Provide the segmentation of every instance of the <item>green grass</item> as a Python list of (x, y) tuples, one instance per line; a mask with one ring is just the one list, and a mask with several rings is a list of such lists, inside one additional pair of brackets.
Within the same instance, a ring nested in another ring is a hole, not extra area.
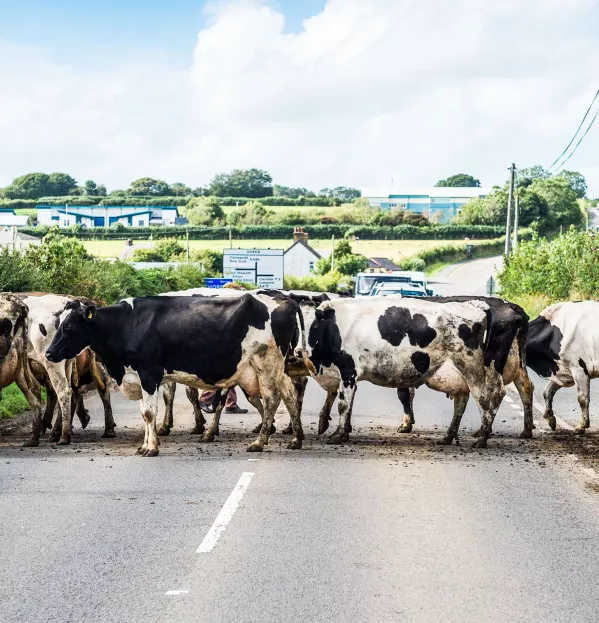
[[(464, 245), (464, 240), (358, 240), (351, 243), (354, 252), (363, 254), (367, 257), (386, 257), (397, 262), (410, 257), (424, 250), (443, 245)], [(104, 258), (117, 257), (125, 245), (125, 240), (91, 240), (82, 241), (88, 251), (93, 255)], [(293, 243), (288, 239), (271, 239), (249, 240), (233, 239), (232, 244), (234, 248), (259, 248), (286, 249)], [(212, 249), (221, 251), (230, 246), (229, 240), (191, 240), (190, 245), (191, 250)], [(308, 242), (316, 251), (328, 254), (332, 248), (333, 243), (330, 239), (324, 240), (317, 240), (313, 239)], [(149, 245), (149, 240), (134, 241), (134, 246)]]
[[(29, 406), (25, 397), (15, 383), (2, 390), (2, 398), (0, 401), (0, 419), (9, 418), (13, 417), (29, 409)], [(44, 388), (42, 388), (42, 400), (46, 401), (46, 392)]]

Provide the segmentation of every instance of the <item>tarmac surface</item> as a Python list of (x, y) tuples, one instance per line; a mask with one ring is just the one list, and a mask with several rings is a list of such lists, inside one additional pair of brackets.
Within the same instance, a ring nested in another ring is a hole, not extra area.
[[(591, 431), (582, 438), (571, 433), (580, 415), (574, 391), (560, 390), (554, 404), (561, 419), (557, 433), (550, 432), (535, 408), (535, 439), (518, 439), (523, 421), (518, 396), (511, 388), (499, 411), (487, 450), (472, 449), (472, 434), (481, 420), (471, 400), (462, 424), (460, 446), (437, 446), (452, 416), (452, 402), (442, 394), (419, 388), (415, 402), (416, 425), (412, 434), (397, 433), (402, 411), (394, 391), (363, 383), (357, 391), (351, 440), (342, 446), (331, 446), (316, 435), (318, 413), (326, 394), (310, 380), (302, 419), (307, 436), (302, 451), (286, 450), (288, 439), (277, 431), (263, 454), (246, 454), (258, 413), (222, 416), (220, 436), (211, 445), (188, 433), (194, 417), (181, 387), (176, 396), (174, 430), (162, 440), (158, 458), (142, 458), (134, 454), (144, 435), (137, 404), (113, 393), (117, 439), (102, 439), (103, 413), (97, 395), (86, 400), (93, 421), (84, 432), (76, 425), (73, 445), (59, 448), (44, 439), (38, 449), (19, 448), (24, 432), (16, 427), (12, 435), (0, 437), (0, 622), (31, 622), (344, 621), (461, 621), (586, 622), (599, 620), (599, 594), (593, 574), (599, 565), (598, 407), (591, 405)], [(434, 287), (443, 293), (479, 293), (497, 259), (462, 264), (438, 277), (449, 282)], [(535, 403), (542, 405), (543, 380), (536, 380)], [(279, 432), (288, 421), (282, 407), (276, 419)]]

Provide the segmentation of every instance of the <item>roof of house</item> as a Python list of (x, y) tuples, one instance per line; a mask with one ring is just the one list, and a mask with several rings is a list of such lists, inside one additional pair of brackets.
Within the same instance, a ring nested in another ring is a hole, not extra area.
[(401, 267), (397, 265), (391, 260), (387, 258), (369, 258), (369, 268), (382, 268), (386, 270), (401, 270)]
[(426, 196), (430, 197), (451, 198), (470, 198), (488, 195), (492, 189), (488, 187), (411, 187), (390, 188), (367, 188), (362, 190), (362, 197), (421, 197)]
[(27, 226), (29, 219), (29, 217), (25, 215), (16, 215), (13, 213), (6, 212), (2, 212), (0, 215), (0, 226)]
[(284, 253), (285, 254), (287, 253), (296, 246), (296, 245), (301, 244), (308, 250), (317, 258), (320, 259), (322, 256), (316, 251), (304, 240), (298, 240), (292, 244)]

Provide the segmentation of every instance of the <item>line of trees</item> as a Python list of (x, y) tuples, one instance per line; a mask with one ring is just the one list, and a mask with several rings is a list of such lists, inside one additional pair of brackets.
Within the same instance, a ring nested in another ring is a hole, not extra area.
[[(197, 197), (204, 196), (235, 197), (257, 199), (269, 197), (282, 197), (296, 199), (303, 197), (313, 198), (320, 197), (336, 199), (349, 202), (360, 196), (360, 190), (343, 186), (323, 189), (317, 193), (304, 188), (294, 188), (273, 184), (273, 178), (267, 171), (255, 168), (250, 169), (235, 169), (228, 173), (219, 173), (214, 176), (208, 185), (194, 188), (180, 182), (170, 184), (163, 180), (150, 177), (144, 177), (134, 180), (127, 189), (115, 189), (110, 192), (109, 197)], [(0, 197), (13, 200), (35, 200), (44, 197), (64, 197), (73, 196), (106, 197), (108, 194), (105, 186), (92, 180), (87, 180), (80, 186), (70, 174), (58, 173), (29, 173), (15, 178), (11, 184), (0, 190)]]

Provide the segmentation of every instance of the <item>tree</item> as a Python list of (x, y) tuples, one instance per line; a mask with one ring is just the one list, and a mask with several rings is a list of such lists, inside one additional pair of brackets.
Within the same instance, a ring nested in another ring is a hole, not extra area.
[(519, 187), (528, 187), (534, 180), (541, 179), (547, 179), (552, 176), (542, 165), (535, 165), (531, 167), (526, 167), (518, 170), (517, 177), (517, 182)]
[(361, 191), (358, 189), (340, 186), (332, 189), (330, 188), (324, 188), (319, 191), (319, 195), (339, 199), (345, 202), (351, 202), (356, 199), (361, 197)]
[(53, 173), (49, 175), (45, 173), (29, 173), (14, 179), (11, 184), (4, 189), (4, 196), (9, 199), (38, 199), (45, 196), (64, 196), (68, 194), (70, 190), (76, 188), (76, 181), (69, 175), (62, 173)]
[(576, 194), (578, 198), (585, 198), (587, 190), (587, 185), (585, 177), (579, 172), (564, 170), (557, 174), (557, 176), (568, 180), (569, 184)]
[(534, 192), (544, 199), (548, 207), (548, 212), (546, 220), (546, 224), (551, 227), (555, 227), (564, 226), (572, 224), (577, 225), (582, 222), (583, 215), (577, 201), (577, 195), (571, 186), (569, 181), (563, 177), (557, 177), (549, 178), (537, 178), (530, 186), (530, 190)]
[(214, 176), (206, 190), (206, 194), (222, 197), (236, 197), (259, 198), (273, 196), (272, 178), (270, 174), (264, 170), (252, 168), (254, 169), (236, 169), (228, 173), (221, 173)]
[(437, 187), (480, 187), (480, 180), (468, 174), (460, 173), (438, 181), (435, 185)]
[(140, 178), (132, 182), (128, 190), (128, 194), (135, 196), (164, 196), (173, 195), (170, 187), (165, 181), (147, 177)]
[(317, 195), (315, 193), (305, 188), (301, 187), (294, 188), (275, 184), (273, 188), (273, 195), (276, 196), (292, 198), (305, 197), (314, 197)]
[(97, 195), (97, 184), (92, 180), (87, 180), (84, 184), (84, 191), (86, 195), (93, 195), (93, 196)]
[[(334, 262), (334, 270), (342, 274), (352, 276), (364, 270), (368, 267), (368, 259), (360, 254), (354, 254), (349, 240), (340, 240), (335, 244), (333, 256)], [(317, 273), (323, 275), (331, 272), (331, 256), (318, 259), (317, 268)]]
[(173, 194), (177, 196), (188, 196), (192, 194), (192, 189), (182, 183), (178, 182), (170, 185), (170, 187)]
[(98, 184), (96, 190), (96, 195), (99, 196), (107, 196), (107, 190), (105, 185), (101, 184)]
[(190, 199), (186, 205), (186, 214), (190, 224), (195, 225), (217, 226), (225, 223), (225, 214), (216, 197), (212, 196), (210, 197), (202, 197)]

